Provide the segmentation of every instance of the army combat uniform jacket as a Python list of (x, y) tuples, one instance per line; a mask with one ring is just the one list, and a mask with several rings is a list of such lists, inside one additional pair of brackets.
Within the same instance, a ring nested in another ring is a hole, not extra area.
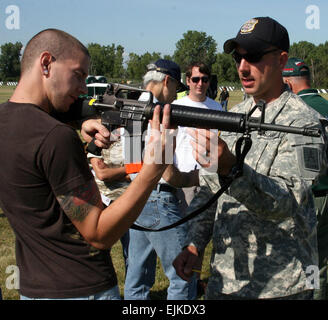
[[(326, 166), (325, 146), (323, 137), (308, 137), (280, 132), (267, 131), (263, 136), (253, 131), (251, 135), (253, 144), (246, 158), (242, 176), (233, 181), (229, 189), (219, 198), (217, 209), (209, 210), (194, 219), (190, 225), (190, 230), (186, 244), (193, 244), (201, 251), (212, 238), (213, 242), (213, 250), (211, 258), (211, 275), (207, 289), (207, 299), (217, 299), (216, 293), (242, 298), (275, 298), (296, 294), (311, 288), (311, 281), (307, 278), (318, 263), (316, 233), (316, 219), (311, 186)], [(310, 108), (297, 96), (286, 89), (279, 98), (267, 105), (265, 113), (265, 122), (287, 126), (308, 127), (321, 127), (319, 120), (320, 116), (317, 112)], [(216, 192), (220, 186), (218, 175), (201, 169), (199, 174), (201, 191), (191, 204), (191, 210), (209, 198), (210, 194)], [(236, 141), (242, 134), (222, 132), (222, 139), (227, 143), (230, 150), (234, 153)], [(232, 112), (247, 113), (255, 103), (251, 97), (234, 107)]]

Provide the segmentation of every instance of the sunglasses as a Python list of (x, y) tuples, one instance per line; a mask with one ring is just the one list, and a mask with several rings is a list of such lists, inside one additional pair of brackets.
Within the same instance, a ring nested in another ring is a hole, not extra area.
[(191, 81), (194, 83), (198, 83), (200, 80), (204, 83), (207, 83), (209, 81), (209, 77), (204, 76), (202, 77), (191, 77)]
[(262, 52), (254, 53), (239, 54), (238, 52), (234, 51), (232, 54), (232, 56), (236, 63), (240, 64), (241, 60), (244, 59), (250, 63), (256, 63), (260, 61), (264, 55), (280, 50), (278, 49), (273, 49), (271, 50)]

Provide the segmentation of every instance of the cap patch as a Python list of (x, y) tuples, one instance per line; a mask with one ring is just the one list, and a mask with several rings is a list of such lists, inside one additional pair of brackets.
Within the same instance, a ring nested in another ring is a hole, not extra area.
[(286, 72), (292, 72), (296, 69), (292, 68), (284, 68), (283, 71)]
[(249, 20), (245, 23), (244, 24), (241, 28), (240, 31), (241, 34), (244, 34), (251, 33), (254, 29), (256, 25), (259, 21), (256, 19), (251, 19)]

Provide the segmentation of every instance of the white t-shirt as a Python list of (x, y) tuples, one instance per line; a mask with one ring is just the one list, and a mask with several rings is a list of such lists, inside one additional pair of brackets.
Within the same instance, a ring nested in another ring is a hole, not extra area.
[[(188, 172), (195, 169), (199, 169), (200, 166), (193, 156), (192, 153), (192, 147), (190, 143), (191, 137), (186, 131), (187, 127), (182, 127), (178, 126), (178, 133), (176, 141), (175, 159), (174, 160), (175, 166), (182, 172)], [(209, 109), (222, 111), (221, 105), (217, 102), (207, 97), (205, 101), (201, 102), (197, 102), (190, 99), (188, 95), (182, 98), (174, 101), (172, 104), (180, 105), (184, 105), (190, 107)]]
[[(138, 100), (141, 101), (148, 101), (150, 97), (150, 93), (148, 92), (143, 92), (140, 96)], [(150, 137), (151, 131), (151, 127), (149, 123), (148, 122), (147, 133), (145, 137), (145, 145), (147, 144)], [(130, 179), (133, 180), (136, 178), (137, 174), (138, 173), (133, 173), (135, 174), (130, 174)], [(160, 184), (164, 184), (167, 182), (162, 178), (161, 178), (158, 183)], [(153, 97), (153, 103), (157, 103), (158, 101), (156, 97), (154, 95)]]

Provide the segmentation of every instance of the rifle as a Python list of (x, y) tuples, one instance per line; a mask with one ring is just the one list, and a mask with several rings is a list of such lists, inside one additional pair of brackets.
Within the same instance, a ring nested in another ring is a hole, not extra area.
[[(92, 99), (86, 99), (83, 101), (82, 114), (82, 119), (97, 114), (101, 119), (102, 124), (111, 131), (117, 128), (122, 127), (126, 129), (127, 135), (133, 138), (133, 142), (138, 146), (142, 145), (141, 140), (143, 132), (147, 128), (148, 120), (152, 118), (154, 109), (157, 104), (164, 108), (164, 103), (153, 103), (153, 97), (152, 93), (141, 89), (130, 86), (110, 83), (107, 88), (105, 94)], [(297, 127), (280, 125), (265, 123), (265, 101), (261, 100), (247, 114), (219, 111), (171, 104), (171, 124), (180, 126), (210, 129), (216, 129), (223, 131), (242, 133), (246, 134), (252, 131), (258, 131), (261, 135), (266, 131), (276, 131), (303, 135), (317, 137), (321, 136), (321, 130), (316, 128)], [(91, 153), (100, 154), (101, 150), (92, 141), (87, 148)], [(140, 101), (137, 97), (144, 92), (148, 92), (149, 96), (148, 100), (144, 101)], [(256, 109), (260, 109), (261, 113), (261, 117), (251, 117)]]
[[(170, 120), (173, 125), (210, 129), (214, 129), (231, 132), (243, 133), (243, 137), (238, 140), (236, 146), (237, 169), (234, 173), (232, 178), (224, 184), (220, 190), (204, 205), (172, 225), (161, 228), (156, 230), (144, 228), (136, 225), (131, 226), (131, 228), (144, 231), (161, 231), (169, 229), (179, 225), (194, 217), (212, 205), (224, 191), (226, 191), (234, 179), (242, 174), (242, 169), (244, 160), (251, 146), (250, 132), (255, 131), (262, 135), (265, 131), (273, 131), (297, 134), (308, 136), (319, 137), (321, 134), (321, 130), (317, 128), (287, 126), (265, 123), (265, 109), (266, 105), (265, 101), (261, 100), (247, 114), (219, 111), (171, 104), (171, 111)], [(79, 107), (81, 111), (81, 118), (85, 119), (96, 115), (100, 116), (102, 124), (111, 131), (117, 128), (121, 127), (125, 128), (124, 132), (125, 140), (125, 165), (128, 173), (138, 172), (142, 164), (142, 152), (144, 144), (142, 136), (147, 127), (149, 119), (152, 119), (154, 109), (156, 105), (160, 105), (163, 110), (164, 103), (153, 103), (153, 96), (150, 92), (130, 86), (110, 83), (107, 88), (105, 94), (91, 99), (84, 99)], [(94, 154), (100, 154), (101, 150), (92, 142), (89, 143), (87, 150)], [(145, 101), (138, 100), (139, 96), (144, 92), (148, 92), (149, 98)], [(261, 117), (251, 117), (256, 109), (260, 109), (261, 113)]]

